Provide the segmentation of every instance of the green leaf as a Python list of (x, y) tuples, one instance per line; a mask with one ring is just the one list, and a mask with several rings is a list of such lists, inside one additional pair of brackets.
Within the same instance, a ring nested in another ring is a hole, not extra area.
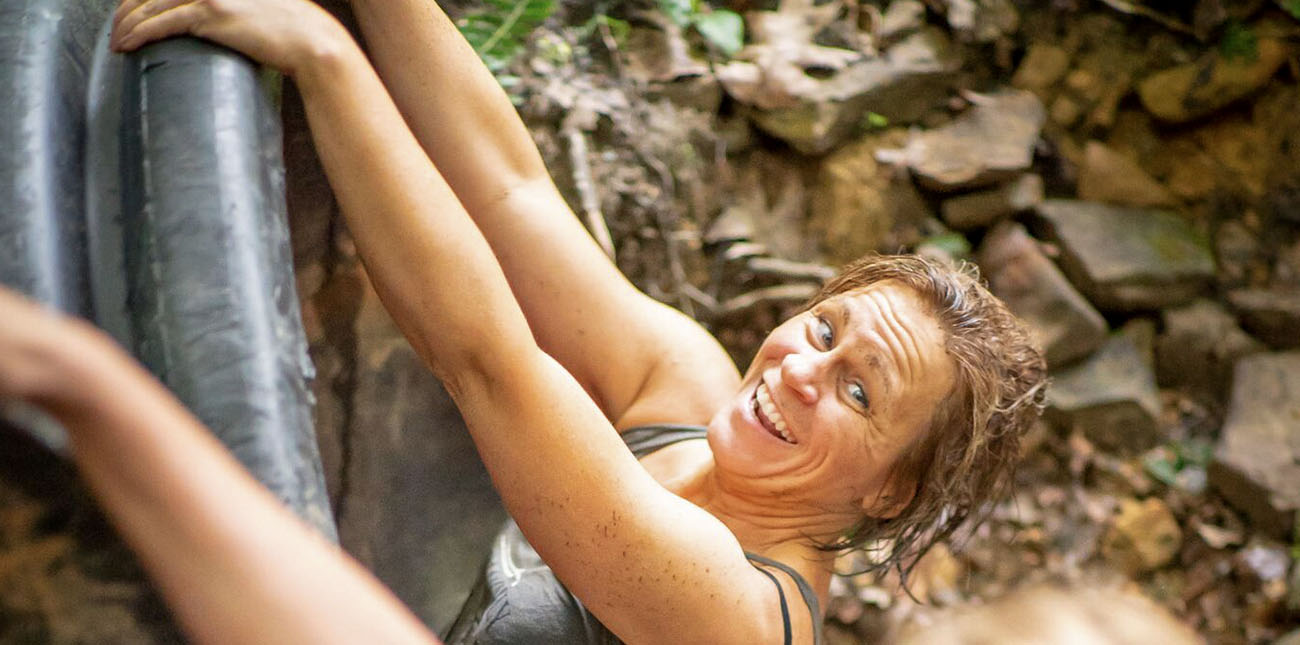
[(865, 125), (871, 129), (882, 129), (889, 126), (889, 119), (883, 115), (878, 113), (869, 111), (866, 114), (864, 121)]
[(695, 9), (692, 0), (656, 0), (661, 11), (675, 24), (683, 28), (687, 27), (691, 24)]
[(1277, 0), (1278, 5), (1296, 19), (1300, 19), (1300, 0)]
[(932, 236), (922, 241), (919, 246), (931, 246), (940, 249), (953, 258), (968, 258), (971, 253), (970, 241), (962, 234), (957, 232), (949, 232)]
[(1143, 460), (1144, 469), (1153, 477), (1159, 481), (1171, 487), (1177, 486), (1178, 481), (1177, 476), (1178, 470), (1176, 465), (1171, 461), (1152, 454)]
[(1258, 57), (1258, 38), (1250, 27), (1238, 21), (1231, 21), (1227, 25), (1219, 45), (1220, 52), (1224, 59), (1231, 61), (1236, 60), (1247, 62), (1254, 62)]
[(728, 56), (734, 56), (744, 45), (744, 20), (738, 13), (726, 10), (715, 10), (708, 13), (697, 14), (694, 18), (694, 26), (707, 40), (716, 46)]
[(1213, 447), (1208, 441), (1191, 439), (1186, 441), (1179, 442), (1174, 445), (1181, 466), (1186, 465), (1193, 465), (1203, 467), (1208, 466), (1213, 456)]
[(615, 42), (621, 45), (626, 41), (630, 31), (630, 26), (627, 21), (602, 15), (600, 18), (600, 22), (608, 27)]
[(489, 8), (466, 16), (458, 22), (458, 28), (476, 52), (493, 72), (497, 73), (509, 65), (522, 48), (527, 36), (553, 13), (555, 6), (554, 0), (488, 0)]

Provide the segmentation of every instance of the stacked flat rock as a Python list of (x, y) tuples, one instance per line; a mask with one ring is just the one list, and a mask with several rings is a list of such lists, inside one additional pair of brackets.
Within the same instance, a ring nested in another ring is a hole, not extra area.
[(1078, 429), (1093, 443), (1104, 449), (1127, 454), (1137, 454), (1154, 446), (1160, 441), (1156, 421), (1160, 408), (1150, 351), (1135, 334), (1120, 332), (1112, 335), (1102, 347), (1083, 362), (1055, 374), (1048, 392), (1047, 418), (1059, 427), (1068, 430)]
[(1300, 504), (1300, 352), (1255, 354), (1242, 359), (1235, 366), (1230, 407), (1209, 472), (1210, 481), (1229, 502), (1247, 514), (1260, 529), (1285, 540), (1292, 532)]
[(1039, 244), (1028, 235), (1022, 225), (1006, 222), (993, 229), (985, 238), (977, 258), (993, 293), (1003, 300), (1013, 312), (1028, 324), (1036, 339), (1044, 349), (1049, 366), (1059, 367), (1088, 355), (1106, 341), (1107, 326), (1105, 320), (1073, 287), (1052, 261), (1044, 255)]
[(1060, 245), (1062, 268), (1093, 304), (1106, 311), (1131, 311), (1155, 309), (1188, 302), (1208, 286), (1215, 274), (1214, 259), (1207, 242), (1179, 216), (1166, 211), (1121, 207), (1071, 200), (1047, 200), (1038, 206), (1037, 213), (1045, 236)]

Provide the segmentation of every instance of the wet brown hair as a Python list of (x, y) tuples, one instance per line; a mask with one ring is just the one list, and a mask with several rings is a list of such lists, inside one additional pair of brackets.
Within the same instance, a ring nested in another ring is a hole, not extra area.
[(808, 308), (830, 297), (855, 291), (883, 281), (896, 281), (916, 291), (943, 332), (946, 352), (955, 365), (956, 376), (952, 391), (937, 406), (927, 430), (920, 433), (890, 470), (889, 482), (915, 486), (915, 495), (897, 516), (890, 518), (865, 517), (835, 542), (821, 546), (829, 551), (868, 547), (869, 569), (880, 573), (895, 568), (905, 582), (912, 567), (931, 546), (948, 537), (968, 519), (982, 520), (990, 505), (1010, 485), (1019, 456), (1021, 439), (1041, 413), (1047, 380), (1045, 359), (1024, 325), (983, 284), (975, 267), (966, 263), (953, 267), (916, 256), (868, 255), (848, 265), (807, 304)]

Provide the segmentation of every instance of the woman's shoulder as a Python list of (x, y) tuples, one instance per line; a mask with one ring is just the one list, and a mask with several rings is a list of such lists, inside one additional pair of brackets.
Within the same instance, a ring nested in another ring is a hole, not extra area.
[(636, 427), (670, 424), (706, 426), (718, 410), (722, 409), (735, 394), (739, 385), (739, 377), (730, 361), (722, 364), (688, 362), (684, 364), (667, 360), (648, 376), (645, 384), (618, 418), (611, 420), (620, 433)]

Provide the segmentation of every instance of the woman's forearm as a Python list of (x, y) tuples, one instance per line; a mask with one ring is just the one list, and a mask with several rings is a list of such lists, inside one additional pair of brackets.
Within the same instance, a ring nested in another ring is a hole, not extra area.
[(163, 387), (106, 340), (92, 338), (72, 343), (84, 349), (64, 360), (65, 384), (39, 401), (66, 425), (78, 468), (116, 527), (138, 555), (188, 634), (198, 642), (223, 643), (304, 642), (386, 642), (427, 643), (435, 640), (399, 602), (361, 567), (298, 520), (249, 474)]
[(490, 374), (502, 365), (538, 347), (493, 252), (445, 180), (418, 144), (365, 56), (350, 39), (303, 68), (296, 77), (317, 151), (367, 270), (385, 306), (412, 344), (450, 388), (462, 377)]
[(547, 170), (528, 132), (502, 88), (434, 0), (350, 0), (365, 38), (368, 52), (389, 91), (419, 141), (475, 218), (523, 180), (549, 181)]

